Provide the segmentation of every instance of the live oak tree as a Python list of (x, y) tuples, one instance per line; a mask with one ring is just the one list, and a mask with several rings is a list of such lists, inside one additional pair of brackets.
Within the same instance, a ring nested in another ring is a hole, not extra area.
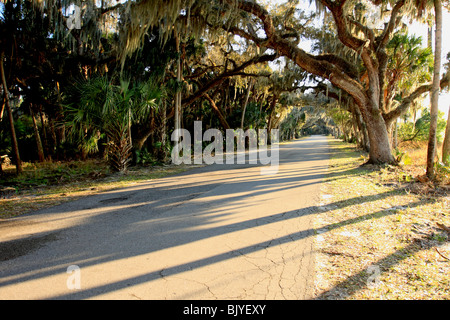
[[(386, 103), (383, 99), (386, 88), (386, 77), (387, 63), (390, 57), (385, 48), (398, 27), (402, 15), (414, 15), (416, 8), (412, 2), (403, 1), (315, 1), (328, 9), (332, 16), (339, 40), (348, 50), (352, 51), (361, 61), (363, 67), (359, 70), (352, 68), (352, 62), (333, 53), (329, 53), (313, 56), (293, 46), (285, 39), (289, 36), (280, 24), (275, 24), (276, 18), (259, 5), (237, 0), (239, 9), (250, 13), (259, 18), (266, 32), (266, 39), (254, 38), (255, 42), (270, 45), (295, 61), (300, 66), (311, 73), (329, 80), (332, 84), (348, 93), (354, 100), (366, 124), (370, 142), (370, 162), (391, 162), (392, 157), (389, 147), (386, 130), (390, 128), (393, 121), (407, 111), (413, 101), (422, 94), (431, 90), (431, 83), (420, 85), (407, 96), (403, 97), (400, 103), (393, 109), (386, 108)], [(358, 11), (372, 7), (372, 13), (380, 12), (374, 21), (383, 17), (385, 22), (384, 26), (372, 26), (363, 19), (368, 13), (362, 14)], [(441, 80), (438, 75), (433, 82), (439, 87), (448, 86), (448, 75), (444, 75)], [(249, 34), (241, 30), (239, 34), (252, 38)]]
[[(358, 64), (334, 52), (310, 53), (299, 47), (304, 37), (306, 20), (300, 7), (300, 1), (291, 1), (275, 10), (270, 10), (255, 0), (216, 0), (212, 1), (200, 0), (143, 0), (115, 3), (105, 0), (100, 7), (94, 8), (94, 17), (116, 14), (116, 18), (120, 17), (118, 26), (122, 61), (130, 54), (140, 47), (146, 33), (150, 28), (158, 26), (162, 44), (175, 34), (182, 40), (191, 34), (199, 40), (205, 33), (226, 32), (233, 36), (237, 36), (251, 42), (261, 50), (252, 60), (264, 59), (272, 49), (274, 56), (285, 56), (307, 72), (328, 81), (335, 87), (345, 92), (353, 101), (366, 126), (370, 148), (369, 155), (369, 163), (394, 163), (388, 132), (391, 123), (407, 109), (416, 96), (431, 90), (431, 85), (425, 85), (418, 88), (407, 97), (403, 97), (402, 101), (395, 109), (387, 111), (385, 107), (384, 95), (388, 57), (387, 46), (394, 33), (398, 30), (402, 16), (415, 10), (415, 2), (410, 0), (360, 0), (315, 0), (316, 7), (328, 13), (335, 34), (342, 46), (357, 58)], [(87, 28), (70, 31), (74, 38), (83, 41), (92, 41), (93, 37), (89, 37)], [(51, 9), (52, 4), (62, 4), (57, 0), (43, 1), (50, 16), (57, 14), (59, 10)], [(213, 86), (223, 82), (211, 80)], [(78, 51), (83, 51), (83, 46), (77, 46)], [(72, 1), (61, 1), (66, 5)], [(203, 89), (207, 95), (208, 89)]]
[[(181, 11), (185, 12), (184, 16), (189, 17), (191, 23), (197, 25), (212, 26), (217, 28), (221, 27), (232, 33), (255, 43), (258, 47), (274, 49), (277, 53), (286, 56), (303, 69), (320, 77), (327, 79), (335, 86), (349, 93), (355, 101), (366, 123), (370, 142), (370, 161), (376, 163), (391, 163), (396, 161), (391, 153), (386, 124), (381, 112), (382, 92), (386, 60), (385, 48), (398, 22), (398, 14), (406, 1), (399, 1), (393, 8), (389, 21), (381, 32), (365, 27), (361, 22), (347, 16), (351, 6), (350, 1), (343, 1), (333, 2), (324, 0), (319, 2), (330, 11), (334, 19), (338, 37), (343, 44), (360, 55), (365, 67), (367, 75), (367, 83), (361, 82), (359, 75), (349, 62), (333, 54), (326, 54), (315, 56), (304, 51), (297, 46), (300, 35), (295, 27), (295, 14), (290, 15), (290, 21), (270, 14), (264, 7), (253, 1), (237, 0), (225, 0), (208, 3), (201, 1), (179, 1), (158, 2), (141, 1), (130, 7), (130, 17), (131, 25), (127, 33), (129, 45), (126, 50), (134, 50), (139, 44), (139, 34), (143, 33), (141, 25), (145, 21), (149, 26), (163, 17), (168, 29), (173, 28)], [(355, 27), (361, 37), (356, 36), (354, 32), (349, 31)], [(264, 30), (264, 34), (254, 32), (258, 29)], [(156, 6), (160, 11), (154, 10)]]
[[(387, 128), (387, 124), (397, 116), (394, 111), (383, 116), (383, 92), (385, 85), (385, 75), (388, 58), (386, 51), (386, 47), (400, 21), (401, 15), (411, 4), (404, 0), (393, 3), (390, 12), (386, 17), (386, 24), (380, 30), (370, 26), (357, 19), (354, 1), (334, 1), (322, 0), (317, 2), (326, 7), (332, 15), (338, 38), (343, 45), (358, 54), (365, 70), (355, 70), (351, 63), (334, 54), (330, 53), (319, 55), (312, 55), (297, 46), (295, 40), (291, 42), (287, 34), (288, 30), (274, 17), (263, 7), (255, 2), (241, 0), (233, 1), (224, 1), (229, 5), (258, 19), (261, 26), (265, 32), (265, 36), (256, 36), (244, 29), (234, 30), (235, 33), (252, 40), (257, 44), (275, 49), (281, 54), (291, 59), (304, 70), (328, 80), (335, 86), (345, 91), (352, 97), (359, 109), (366, 124), (370, 143), (369, 162), (376, 163), (392, 163), (396, 161), (392, 155)], [(365, 2), (387, 12), (388, 4), (383, 1), (374, 1), (373, 3)]]
[[(375, 34), (375, 30), (362, 25), (361, 22), (349, 17), (350, 3), (346, 1), (320, 1), (332, 14), (339, 40), (347, 47), (360, 55), (367, 73), (367, 83), (362, 82), (357, 71), (349, 62), (331, 53), (313, 56), (297, 46), (296, 39), (292, 40), (291, 29), (287, 30), (282, 23), (275, 24), (280, 19), (274, 19), (268, 11), (259, 4), (249, 1), (227, 1), (228, 6), (234, 6), (239, 10), (252, 15), (259, 22), (265, 33), (263, 37), (254, 35), (244, 29), (234, 30), (235, 33), (247, 38), (262, 46), (269, 47), (292, 60), (303, 69), (313, 74), (328, 80), (335, 86), (345, 91), (354, 99), (360, 110), (368, 129), (370, 144), (370, 161), (374, 163), (391, 163), (395, 162), (391, 152), (385, 121), (382, 116), (381, 110), (382, 98), (381, 89), (384, 78), (384, 71), (386, 60), (385, 47), (397, 23), (397, 18), (400, 8), (404, 5), (404, 1), (400, 1), (393, 9), (389, 22), (381, 34)], [(356, 28), (361, 37), (355, 36), (356, 32), (351, 32), (351, 28)]]
[[(36, 4), (35, 17), (45, 17), (47, 29), (37, 28), (43, 35), (35, 38), (42, 46), (30, 46), (22, 39), (31, 34), (28, 29), (36, 25), (34, 20), (27, 24), (17, 32), (21, 37), (21, 51), (16, 60), (23, 60), (22, 67), (7, 65), (7, 70), (14, 70), (12, 86), (15, 96), (26, 96), (28, 103), (21, 109), (35, 114), (42, 119), (39, 123), (35, 122), (35, 130), (40, 123), (43, 133), (48, 132), (44, 126), (45, 122), (52, 124), (51, 131), (62, 130), (62, 137), (70, 132), (70, 119), (59, 116), (70, 114), (62, 100), (69, 95), (69, 89), (79, 78), (90, 79), (96, 76), (117, 75), (117, 68), (128, 74), (133, 73), (131, 82), (143, 82), (142, 74), (154, 74), (156, 68), (163, 67), (163, 82), (159, 83), (162, 89), (172, 82), (170, 72), (179, 73), (174, 78), (181, 87), (180, 79), (184, 82), (183, 76), (198, 84), (195, 91), (184, 93), (183, 99), (178, 99), (178, 111), (180, 104), (184, 107), (202, 99), (206, 101), (225, 79), (235, 76), (247, 77), (246, 70), (250, 66), (266, 63), (276, 58), (276, 54), (264, 54), (260, 56), (247, 56), (240, 59), (236, 59), (225, 68), (214, 69), (210, 64), (199, 66), (192, 62), (188, 53), (191, 35), (195, 33), (195, 24), (188, 19), (188, 9), (180, 15), (179, 6), (175, 6), (177, 12), (172, 25), (169, 18), (162, 22), (160, 15), (143, 28), (139, 25), (139, 36), (133, 37), (133, 24), (127, 23), (133, 16), (133, 7), (138, 5), (131, 1), (122, 3), (106, 0), (97, 5), (92, 1), (49, 0), (43, 1), (26, 2), (29, 7), (32, 3)], [(133, 148), (139, 150), (161, 122), (173, 120), (176, 108), (166, 111), (168, 98), (158, 108), (154, 108), (150, 118), (130, 123), (133, 127)], [(36, 64), (27, 53), (46, 46), (48, 50), (35, 55), (40, 59), (35, 73), (35, 68), (29, 69), (30, 62)], [(83, 155), (91, 145), (95, 149), (97, 137), (84, 134), (82, 149)], [(7, 1), (9, 7), (14, 7), (20, 17), (28, 18), (21, 5), (17, 5), (21, 0)], [(215, 101), (211, 99), (211, 108), (222, 122), (224, 128), (229, 128)], [(166, 19), (171, 6), (162, 1), (150, 10), (160, 6)], [(175, 57), (173, 50), (173, 36), (178, 36), (179, 45)], [(147, 50), (149, 40), (160, 48), (155, 52)], [(115, 133), (129, 136), (130, 125), (124, 122), (125, 131)], [(184, 67), (179, 69), (173, 64), (173, 60), (178, 60)], [(58, 55), (58, 59), (52, 60), (48, 58), (49, 54)], [(150, 61), (153, 57), (168, 56), (157, 61)], [(50, 70), (42, 72), (43, 61)], [(62, 49), (49, 45), (50, 42), (59, 44)], [(88, 128), (92, 122), (85, 118), (85, 124)], [(51, 101), (42, 95), (48, 94), (53, 96)], [(6, 35), (15, 35), (16, 31), (3, 33)], [(176, 98), (180, 97), (180, 90), (176, 90)], [(37, 142), (39, 132), (34, 130)], [(76, 5), (81, 11), (73, 10)], [(5, 59), (6, 64), (13, 59)], [(56, 149), (56, 142), (51, 149)], [(149, 27), (153, 25), (153, 33)], [(29, 104), (36, 108), (28, 108)], [(67, 66), (72, 69), (69, 73)], [(118, 85), (117, 81), (111, 85)], [(59, 126), (54, 126), (57, 121)]]

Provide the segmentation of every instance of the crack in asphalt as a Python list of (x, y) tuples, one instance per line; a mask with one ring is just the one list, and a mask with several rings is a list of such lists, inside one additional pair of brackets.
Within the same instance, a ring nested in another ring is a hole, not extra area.
[[(174, 296), (187, 298), (242, 299), (291, 299), (306, 298), (314, 276), (311, 268), (313, 256), (311, 220), (317, 211), (316, 201), (319, 183), (324, 175), (320, 170), (325, 170), (326, 139), (316, 137), (295, 142), (287, 146), (292, 158), (285, 158), (277, 175), (262, 177), (257, 167), (247, 166), (227, 167), (213, 166), (200, 168), (168, 178), (159, 179), (121, 190), (97, 195), (44, 210), (0, 224), (2, 231), (0, 242), (0, 277), (9, 280), (0, 284), (0, 298), (16, 296), (26, 299), (52, 298), (66, 299), (105, 298), (166, 299)], [(66, 266), (79, 263), (83, 276), (83, 289), (76, 292), (66, 290)], [(37, 286), (43, 290), (29, 290), (29, 283)], [(190, 284), (183, 287), (183, 281)]]

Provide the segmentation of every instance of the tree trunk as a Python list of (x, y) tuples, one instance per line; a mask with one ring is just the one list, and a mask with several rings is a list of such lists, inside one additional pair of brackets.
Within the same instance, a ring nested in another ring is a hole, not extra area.
[(41, 139), (45, 153), (47, 154), (47, 157), (49, 161), (52, 161), (52, 159), (49, 145), (48, 132), (44, 115), (42, 105), (40, 105), (39, 112), (40, 119), (41, 121), (42, 131), (42, 135)]
[(15, 131), (14, 125), (14, 121), (11, 107), (9, 101), (8, 91), (6, 81), (3, 62), (4, 58), (4, 53), (2, 52), (0, 59), (0, 70), (2, 79), (3, 89), (4, 89), (5, 103), (9, 118), (9, 120), (13, 150), (15, 155), (16, 173), (19, 174), (23, 172), (22, 164), (20, 156), (18, 144)]
[(360, 110), (364, 110), (366, 112), (361, 112), (365, 123), (366, 123), (367, 131), (369, 142), (370, 147), (369, 152), (369, 159), (368, 163), (375, 164), (391, 164), (396, 163), (395, 159), (392, 154), (391, 149), (390, 140), (387, 129), (386, 124), (380, 112), (376, 107), (372, 106), (371, 107), (368, 101), (366, 106), (359, 106)]
[(274, 92), (273, 96), (268, 112), (267, 131), (267, 144), (270, 145), (271, 143), (271, 132), (273, 125), (273, 120), (274, 112), (279, 95)]
[(61, 125), (56, 128), (58, 136), (57, 143), (59, 145), (64, 142), (65, 142), (66, 139), (65, 132), (64, 111), (61, 102), (62, 100), (60, 86), (59, 82), (58, 81), (56, 82), (57, 96), (58, 106), (58, 110), (56, 118), (57, 122), (61, 123)]
[(394, 123), (393, 136), (393, 147), (395, 150), (398, 146), (398, 123), (397, 118)]
[(134, 137), (131, 141), (132, 141), (131, 145), (133, 146), (135, 150), (141, 150), (148, 139), (154, 132), (155, 124), (155, 116), (152, 115), (150, 122), (142, 127), (137, 127)]
[(167, 154), (166, 150), (167, 136), (167, 128), (166, 126), (167, 118), (166, 101), (162, 101), (162, 114), (160, 128), (160, 132), (161, 146), (158, 153), (158, 159), (164, 163), (165, 161), (166, 163)]
[(127, 120), (128, 124), (127, 128), (128, 132), (128, 137), (130, 146), (131, 146), (132, 148), (133, 144), (131, 129), (132, 124), (131, 120), (132, 118), (131, 111), (131, 107), (129, 107), (128, 110), (128, 115)]
[(0, 113), (0, 123), (3, 118), (3, 116), (5, 108), (5, 99), (3, 94), (2, 99), (2, 101)]
[(442, 149), (442, 159), (443, 163), (447, 166), (450, 166), (450, 106), (449, 104), (448, 118), (446, 128), (445, 136)]
[(358, 147), (363, 148), (364, 148), (364, 138), (359, 121), (359, 115), (357, 111), (359, 109), (351, 102), (349, 102), (348, 106), (350, 111), (352, 115), (352, 123), (354, 134)]
[(430, 122), (430, 128), (428, 145), (427, 156), (427, 165), (426, 174), (428, 178), (433, 179), (435, 175), (434, 170), (437, 140), (436, 136), (437, 130), (438, 108), (439, 99), (440, 81), (441, 50), (442, 40), (441, 42), (442, 26), (442, 5), (441, 0), (434, 0), (435, 14), (435, 23), (436, 27), (435, 36), (435, 43), (434, 64), (433, 79), (431, 95)]
[(363, 120), (359, 109), (357, 108), (355, 108), (356, 111), (358, 115), (357, 120), (359, 129), (361, 133), (362, 137), (362, 146), (364, 150), (369, 151), (370, 149), (370, 147), (368, 135), (366, 125)]
[(178, 131), (177, 130), (181, 128), (180, 124), (181, 102), (181, 92), (179, 86), (181, 82), (181, 55), (180, 48), (179, 39), (176, 29), (175, 31), (175, 36), (177, 55), (178, 53), (177, 62), (177, 87), (175, 97), (175, 103), (174, 128), (176, 131), (175, 141), (177, 144), (179, 139), (178, 135)]
[(253, 81), (251, 78), (249, 85), (245, 100), (244, 107), (243, 105), (243, 110), (241, 120), (241, 129), (244, 129), (244, 124), (245, 114), (249, 98), (253, 83)]
[(222, 126), (224, 130), (230, 129), (231, 128), (225, 118), (225, 117), (217, 106), (214, 101), (209, 95), (205, 94), (205, 97), (209, 102), (213, 110), (216, 114), (217, 115)]
[(33, 112), (31, 104), (30, 104), (29, 108), (31, 117), (32, 119), (37, 147), (39, 162), (44, 162), (45, 160), (44, 152), (41, 139), (40, 140), (40, 136), (36, 120), (34, 112)]
[[(381, 57), (378, 53), (384, 50), (398, 22), (398, 18), (406, 1), (400, 0), (392, 7), (390, 21), (386, 24), (382, 37), (375, 37), (371, 29), (367, 28), (368, 37), (367, 41), (359, 38), (349, 31), (349, 27), (353, 27), (346, 14), (344, 8), (346, 1), (338, 1), (320, 0), (321, 4), (329, 9), (334, 18), (338, 38), (341, 43), (359, 54), (367, 70), (368, 87), (360, 81), (358, 70), (349, 62), (333, 54), (324, 54), (316, 56), (307, 53), (296, 45), (283, 37), (278, 31), (277, 27), (268, 11), (253, 1), (223, 0), (229, 3), (235, 4), (238, 8), (251, 14), (260, 19), (267, 38), (264, 45), (277, 51), (277, 53), (290, 59), (307, 72), (329, 80), (332, 84), (348, 93), (355, 101), (366, 124), (369, 137), (370, 149), (369, 163), (396, 163), (392, 155), (386, 125), (381, 113), (382, 107), (382, 95), (384, 74), (383, 67), (384, 59), (377, 60)], [(240, 30), (240, 34), (244, 34), (249, 40), (260, 41)]]
[(427, 37), (427, 49), (428, 47), (431, 51), (432, 49), (432, 21), (430, 20), (428, 20)]
[(51, 139), (51, 147), (49, 150), (51, 159), (52, 158), (55, 156), (55, 151), (57, 147), (58, 143), (56, 132), (55, 124), (55, 120), (54, 119), (50, 117), (49, 120), (50, 131)]

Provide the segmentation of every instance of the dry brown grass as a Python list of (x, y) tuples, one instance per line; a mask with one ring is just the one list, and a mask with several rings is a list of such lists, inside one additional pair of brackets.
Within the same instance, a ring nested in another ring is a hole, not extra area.
[(391, 167), (361, 166), (366, 155), (352, 146), (332, 139), (330, 142), (334, 151), (327, 181), (324, 187), (322, 203), (316, 221), (316, 230), (317, 272), (316, 291), (317, 299), (450, 299), (450, 251), (449, 234), (440, 226), (450, 226), (450, 199), (448, 190), (443, 183), (418, 182), (416, 175), (424, 173), (421, 159), (423, 150), (416, 152), (410, 152), (411, 164), (407, 166)]
[[(423, 141), (419, 142), (413, 142), (406, 142), (400, 143), (398, 148), (404, 155), (403, 159), (405, 163), (402, 164), (402, 168), (404, 171), (417, 178), (417, 176), (423, 176), (426, 172), (427, 142)], [(437, 181), (434, 182), (441, 185), (448, 185), (450, 182), (450, 174), (446, 174), (442, 170), (438, 172)], [(436, 155), (436, 160), (439, 164), (442, 153), (442, 143), (440, 143), (437, 148)]]

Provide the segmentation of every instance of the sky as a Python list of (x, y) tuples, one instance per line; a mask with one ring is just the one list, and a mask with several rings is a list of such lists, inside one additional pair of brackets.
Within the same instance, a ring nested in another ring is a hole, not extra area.
[[(450, 13), (444, 9), (443, 11), (443, 15), (442, 52), (442, 59), (441, 57), (442, 64), (446, 63), (447, 59), (447, 55), (450, 51), (450, 42), (447, 40), (446, 31), (450, 29)], [(443, 111), (446, 115), (445, 119), (447, 119), (450, 103), (450, 92), (441, 92), (439, 99), (439, 110)], [(414, 23), (410, 28), (410, 32), (418, 36), (422, 37), (424, 45), (426, 45), (427, 33), (427, 27), (418, 23)], [(446, 70), (441, 66), (441, 76)], [(433, 30), (433, 48), (434, 46), (434, 28)]]

